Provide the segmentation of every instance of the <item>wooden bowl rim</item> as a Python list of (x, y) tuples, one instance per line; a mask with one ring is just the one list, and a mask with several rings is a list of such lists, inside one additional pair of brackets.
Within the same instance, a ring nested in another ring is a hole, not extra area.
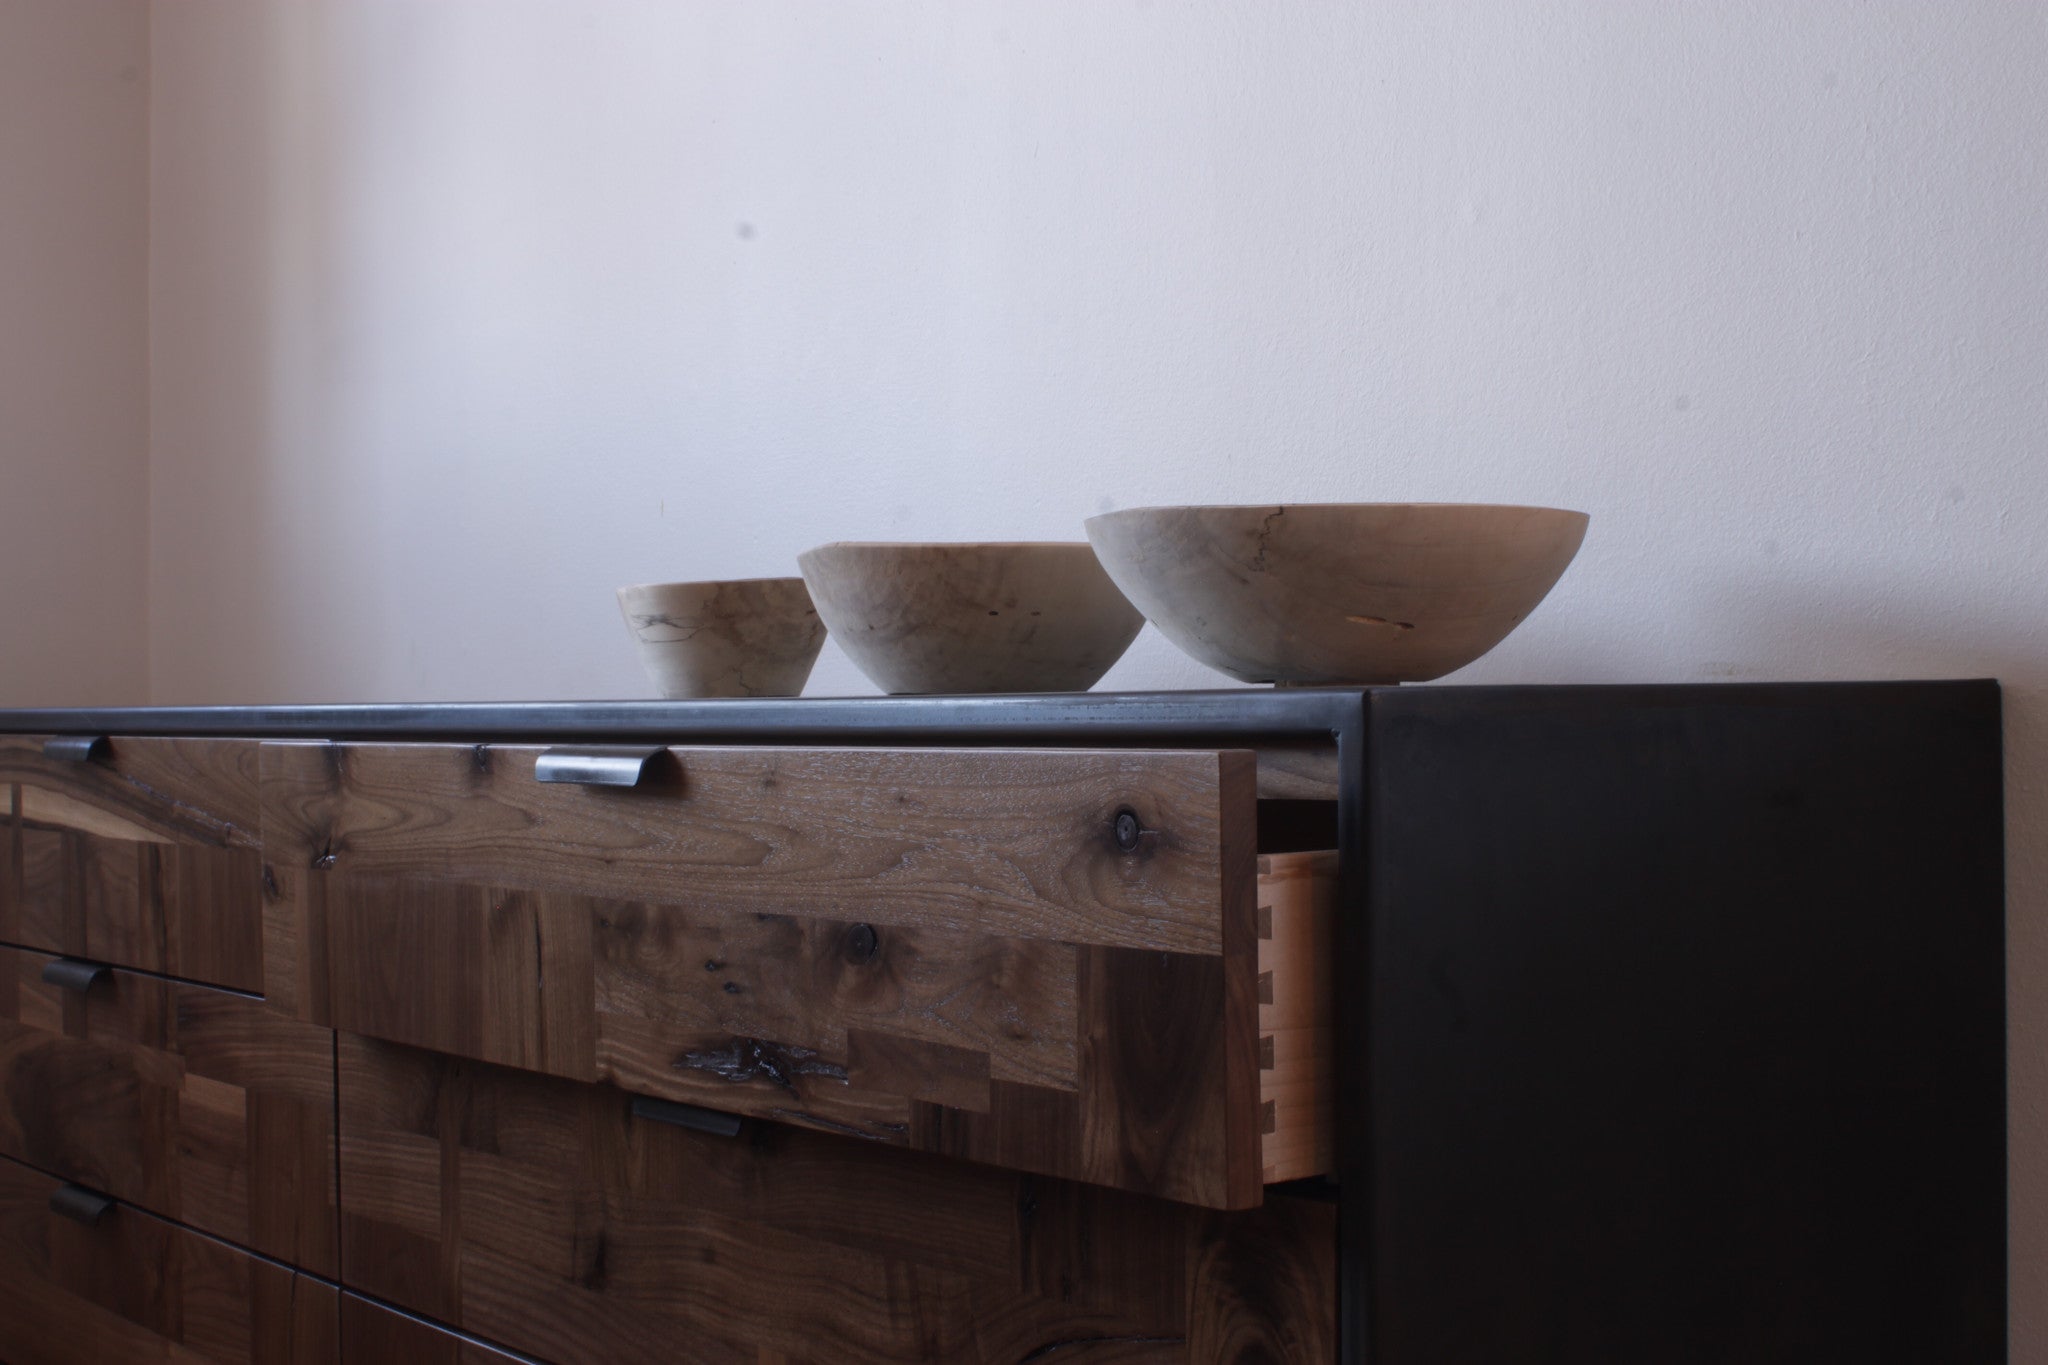
[(1067, 541), (866, 541), (854, 540), (825, 542), (804, 551), (799, 557), (821, 551), (847, 549), (861, 551), (916, 552), (925, 551), (1008, 551), (1045, 549), (1056, 550), (1086, 550), (1093, 554), (1092, 543), (1084, 539)]
[(660, 581), (623, 585), (616, 588), (615, 593), (639, 592), (660, 590), (711, 589), (762, 584), (804, 585), (804, 579), (799, 575), (778, 575), (746, 578), (704, 580)]
[(1114, 510), (1089, 517), (1084, 524), (1118, 517), (1147, 513), (1206, 512), (1258, 513), (1308, 511), (1394, 511), (1398, 510), (1491, 511), (1542, 513), (1590, 520), (1590, 513), (1573, 509), (1534, 504), (1417, 501), (1413, 502), (1312, 502), (1245, 504), (1182, 504), (1152, 505)]

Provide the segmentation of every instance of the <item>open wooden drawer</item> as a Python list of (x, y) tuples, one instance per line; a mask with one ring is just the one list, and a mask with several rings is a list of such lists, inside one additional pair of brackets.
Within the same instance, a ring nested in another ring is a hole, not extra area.
[(1325, 987), (1290, 943), (1315, 917), (1259, 912), (1254, 757), (1243, 750), (1153, 751), (667, 748), (591, 756), (514, 745), (274, 743), (261, 753), (266, 992), (274, 1006), (345, 1031), (687, 1103), (1220, 1208), (1257, 1206), (1266, 1180), (1316, 1173), (1321, 1145), (1290, 1130), (1326, 1116), (1325, 1047), (1280, 1034), (1281, 1017), (1314, 1019), (1289, 993)]

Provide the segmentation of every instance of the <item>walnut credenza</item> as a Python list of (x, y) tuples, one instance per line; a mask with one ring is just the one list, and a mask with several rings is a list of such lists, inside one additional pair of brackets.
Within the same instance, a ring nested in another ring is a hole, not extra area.
[(2004, 966), (2000, 709), (1995, 683), (1323, 690), (1038, 697), (0, 712), (0, 1360), (269, 1362), (1225, 1362), (1996, 1361), (2005, 1358)]

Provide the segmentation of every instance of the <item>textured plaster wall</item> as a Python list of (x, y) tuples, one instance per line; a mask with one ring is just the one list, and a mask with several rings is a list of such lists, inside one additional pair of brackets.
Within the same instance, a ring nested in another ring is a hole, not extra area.
[[(620, 696), (645, 692), (609, 590), (647, 579), (776, 573), (825, 538), (1068, 537), (1095, 510), (1167, 500), (1470, 499), (1561, 503), (1593, 514), (1585, 551), (1546, 607), (1464, 680), (1567, 681), (1999, 675), (2010, 687), (2014, 1360), (2048, 1359), (2048, 462), (2048, 10), (2018, 3), (1210, 3), (685, 5), (524, 0), (182, 0), (157, 7), (153, 69), (151, 679), (159, 702)], [(1106, 686), (1187, 686), (1217, 681), (1147, 632)], [(813, 692), (868, 690), (829, 645)]]
[(147, 325), (145, 285), (148, 18), (143, 0), (0, 0), (0, 705), (142, 702), (147, 694)]

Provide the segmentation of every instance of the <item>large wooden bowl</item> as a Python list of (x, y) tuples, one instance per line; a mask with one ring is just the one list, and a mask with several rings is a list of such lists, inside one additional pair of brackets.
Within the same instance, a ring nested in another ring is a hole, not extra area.
[(1105, 570), (1152, 623), (1187, 654), (1239, 680), (1287, 685), (1384, 684), (1437, 678), (1475, 660), (1496, 645), (1541, 602), (1577, 553), (1588, 523), (1587, 514), (1551, 508), (1460, 504), (1301, 504), (1291, 505), (1141, 508), (1099, 515), (1085, 526)]
[(794, 696), (801, 693), (827, 634), (800, 578), (786, 578), (647, 584), (619, 588), (616, 596), (643, 663), (661, 696), (669, 699), (740, 696)]
[(1142, 615), (1120, 594), (1086, 543), (897, 543), (841, 542), (816, 547), (799, 556), (799, 565), (819, 612), (840, 646), (875, 684), (891, 694), (1087, 691), (1121, 656), (1144, 625)]

